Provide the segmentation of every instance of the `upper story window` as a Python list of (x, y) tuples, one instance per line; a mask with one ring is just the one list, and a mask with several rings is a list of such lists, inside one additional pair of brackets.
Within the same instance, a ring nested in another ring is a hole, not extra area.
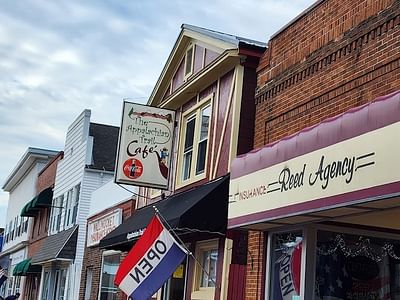
[(211, 115), (211, 97), (197, 106), (192, 110), (183, 116), (181, 135), (183, 138), (181, 143), (179, 159), (180, 165), (178, 174), (180, 183), (189, 182), (196, 179), (196, 177), (204, 177), (206, 167), (208, 143), (209, 131)]
[(63, 209), (64, 201), (64, 195), (62, 195), (58, 197), (54, 199), (53, 198), (53, 203), (51, 211), (50, 222), (50, 231), (53, 232), (57, 232), (60, 230), (61, 224), (61, 218)]
[(191, 44), (186, 51), (185, 58), (185, 67), (184, 65), (185, 73), (185, 79), (187, 79), (193, 72), (193, 65), (194, 49), (194, 45)]
[(72, 225), (76, 223), (77, 214), (79, 201), (80, 189), (80, 184), (78, 184), (78, 185), (68, 191), (67, 195), (66, 210), (64, 220), (64, 228), (67, 228)]

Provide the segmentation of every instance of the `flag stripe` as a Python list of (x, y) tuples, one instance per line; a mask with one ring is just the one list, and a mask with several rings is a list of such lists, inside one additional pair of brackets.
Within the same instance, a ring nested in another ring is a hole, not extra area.
[[(143, 257), (147, 261), (141, 260), (134, 266), (129, 270), (128, 275), (123, 278), (119, 285), (120, 289), (127, 292), (128, 295), (142, 283), (144, 279), (148, 277), (150, 273), (154, 271), (160, 263), (165, 257), (169, 250), (174, 244), (174, 241), (168, 231), (164, 229), (159, 236), (149, 248), (149, 251), (145, 253)], [(158, 241), (162, 241), (166, 248), (163, 254), (158, 253), (159, 258), (153, 259), (154, 260), (147, 259), (150, 250), (154, 251), (155, 245)], [(129, 274), (131, 274), (140, 282), (138, 282)]]
[(125, 259), (123, 264), (121, 264), (116, 274), (114, 284), (119, 285), (123, 279), (127, 276), (132, 269), (146, 253), (153, 244), (163, 230), (164, 229), (159, 219), (155, 217), (147, 227), (145, 231), (142, 236), (135, 245), (135, 251), (130, 251)]
[(162, 261), (158, 265), (154, 271), (148, 276), (130, 296), (133, 299), (148, 299), (155, 293), (153, 292), (158, 290), (160, 286), (160, 282), (165, 282), (172, 274), (176, 268), (182, 261), (186, 255), (181, 249), (178, 245), (174, 244), (167, 253)]

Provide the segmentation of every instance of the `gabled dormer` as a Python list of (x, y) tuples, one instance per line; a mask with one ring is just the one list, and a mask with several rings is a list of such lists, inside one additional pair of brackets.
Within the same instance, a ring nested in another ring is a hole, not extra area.
[[(176, 121), (175, 144), (171, 158), (172, 179), (170, 189), (175, 190), (213, 179), (228, 173), (231, 159), (237, 155), (251, 149), (254, 123), (254, 95), (256, 84), (256, 69), (259, 59), (267, 47), (264, 43), (191, 25), (183, 24), (178, 37), (149, 99), (148, 105), (176, 110)], [(157, 196), (157, 192), (150, 194)]]
[(242, 62), (240, 58), (245, 59), (248, 55), (256, 57), (258, 59), (265, 49), (266, 45), (260, 42), (187, 24), (183, 24), (179, 35), (165, 65), (152, 93), (149, 100), (149, 104), (153, 106), (174, 107), (178, 107), (182, 102), (188, 93), (193, 93), (209, 82), (217, 79), (220, 75), (225, 73), (235, 65)]

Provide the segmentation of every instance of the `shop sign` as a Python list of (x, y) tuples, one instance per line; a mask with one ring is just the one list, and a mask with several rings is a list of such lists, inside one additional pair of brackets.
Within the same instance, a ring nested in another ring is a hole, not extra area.
[(117, 209), (112, 212), (97, 219), (88, 222), (87, 241), (87, 246), (90, 247), (99, 244), (100, 240), (113, 230), (122, 223), (122, 209)]
[(21, 262), (25, 259), (25, 248), (11, 254), (10, 256), (11, 260), (11, 265), (15, 265)]
[(400, 142), (398, 134), (400, 130), (400, 122), (393, 124), (342, 142), (312, 152), (238, 178), (230, 179), (230, 198), (228, 219), (231, 219), (319, 199), (341, 195), (352, 192), (388, 184), (400, 181), (400, 161), (397, 156), (400, 151)]
[(167, 189), (170, 164), (170, 155), (172, 148), (175, 115), (175, 111), (142, 105), (125, 101), (123, 105), (122, 120), (120, 130), (115, 179), (115, 183), (143, 186), (161, 189)]

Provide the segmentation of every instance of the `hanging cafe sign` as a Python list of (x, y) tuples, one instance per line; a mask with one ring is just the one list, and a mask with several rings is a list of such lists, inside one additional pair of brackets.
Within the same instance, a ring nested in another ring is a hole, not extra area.
[[(385, 186), (392, 183), (400, 182), (400, 162), (398, 155), (400, 148), (398, 137), (400, 130), (400, 121), (393, 124), (294, 158), (235, 178), (231, 178), (230, 185), (230, 198), (228, 218), (232, 220), (231, 224), (238, 225), (264, 218), (265, 212), (306, 203), (315, 200), (328, 199), (340, 199), (344, 196), (361, 194), (353, 197), (368, 197), (367, 193), (361, 191)], [(350, 198), (346, 202), (362, 198)], [(271, 217), (279, 217), (280, 212)], [(325, 205), (323, 200), (320, 205)], [(336, 200), (329, 202), (333, 204)]]
[(135, 185), (161, 189), (167, 189), (170, 164), (170, 155), (172, 148), (175, 113), (174, 111), (124, 101), (123, 107), (122, 120), (120, 130), (115, 177), (115, 183)]

